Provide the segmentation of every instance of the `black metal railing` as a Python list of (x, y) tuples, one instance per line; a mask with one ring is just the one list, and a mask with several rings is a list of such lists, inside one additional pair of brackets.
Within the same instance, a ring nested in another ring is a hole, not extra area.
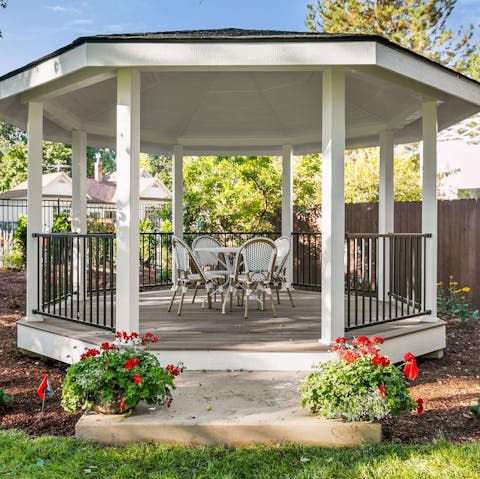
[(54, 233), (52, 234), (33, 234), (37, 241), (38, 265), (38, 298), (37, 309), (33, 312), (48, 316), (83, 323), (110, 330), (114, 330), (115, 324), (114, 301), (115, 279), (115, 234), (90, 234)]
[[(346, 328), (348, 330), (430, 313), (425, 308), (425, 263), (429, 234), (347, 234), (345, 245), (345, 264)], [(114, 305), (116, 262), (116, 243), (115, 234), (88, 234), (56, 233), (52, 234), (33, 234), (37, 238), (38, 260), (38, 304), (35, 312), (48, 316), (80, 322), (107, 329), (115, 329), (115, 312)], [(139, 289), (172, 285), (172, 233), (150, 232), (140, 234), (139, 267)], [(321, 289), (321, 233), (292, 233), (293, 283), (299, 289)], [(197, 235), (206, 234), (214, 236), (224, 245), (238, 246), (246, 240), (255, 236), (267, 236), (274, 239), (281, 235), (277, 232), (215, 232), (211, 233), (184, 233), (185, 240), (190, 244)]]
[(366, 326), (428, 314), (430, 313), (425, 308), (425, 264), (429, 234), (346, 234), (345, 284), (346, 298), (346, 329), (349, 330)]
[(308, 289), (317, 290), (321, 290), (321, 233), (315, 232), (309, 232), (301, 233), (293, 232), (291, 238), (293, 261), (293, 279), (292, 284), (297, 287)]

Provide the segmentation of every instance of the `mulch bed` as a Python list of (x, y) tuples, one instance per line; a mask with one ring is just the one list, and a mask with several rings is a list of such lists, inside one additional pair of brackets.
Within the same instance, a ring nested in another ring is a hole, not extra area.
[[(443, 438), (457, 442), (480, 441), (480, 420), (467, 410), (467, 406), (475, 403), (480, 396), (480, 320), (463, 325), (453, 321), (447, 326), (447, 349), (443, 358), (419, 361), (420, 374), (411, 389), (412, 397), (425, 399), (425, 413), (407, 415), (383, 422), (385, 441), (427, 443)], [(25, 309), (25, 274), (0, 269), (0, 386), (15, 399), (12, 405), (0, 408), (0, 428), (17, 428), (35, 436), (44, 435), (70, 436), (74, 434), (74, 427), (81, 413), (66, 413), (60, 406), (61, 384), (65, 374), (66, 364), (27, 356), (16, 348), (16, 321), (21, 318)], [(48, 374), (55, 393), (53, 398), (47, 400), (45, 410), (41, 413), (41, 401), (35, 393), (43, 374)]]

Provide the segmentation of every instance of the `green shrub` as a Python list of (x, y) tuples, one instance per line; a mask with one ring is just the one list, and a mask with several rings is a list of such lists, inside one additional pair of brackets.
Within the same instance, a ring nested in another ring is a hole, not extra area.
[(59, 233), (70, 232), (71, 230), (71, 220), (69, 216), (64, 212), (60, 212), (54, 216), (54, 218), (51, 230), (52, 233)]
[(0, 406), (6, 405), (12, 403), (13, 401), (12, 397), (10, 396), (0, 387)]
[(5, 267), (10, 269), (19, 270), (23, 269), (26, 263), (27, 239), (27, 216), (20, 216), (17, 220), (16, 227), (13, 236), (13, 243), (10, 251), (2, 255), (2, 262)]
[(2, 263), (6, 268), (19, 271), (22, 270), (25, 265), (25, 258), (22, 252), (17, 248), (13, 247), (11, 251), (6, 253), (2, 255)]

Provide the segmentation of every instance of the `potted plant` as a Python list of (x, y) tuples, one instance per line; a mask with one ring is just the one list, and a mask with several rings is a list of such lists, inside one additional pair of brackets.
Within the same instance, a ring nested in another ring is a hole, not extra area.
[(142, 400), (153, 405), (165, 405), (170, 408), (172, 400), (171, 391), (175, 388), (174, 379), (184, 370), (181, 364), (176, 366), (169, 364), (165, 368), (161, 366), (156, 356), (148, 350), (149, 343), (158, 341), (157, 337), (148, 332), (143, 338), (136, 333), (117, 332), (115, 343), (104, 342), (99, 349), (89, 349), (81, 355), (80, 361), (70, 366), (67, 370), (62, 390), (62, 398), (61, 405), (66, 410), (72, 412), (79, 408), (85, 409), (90, 408), (98, 412), (109, 414), (122, 413), (128, 413)]
[(374, 336), (370, 337), (362, 336), (349, 342), (343, 337), (337, 338), (332, 350), (336, 352), (338, 358), (314, 366), (314, 370), (302, 382), (299, 389), (302, 399), (302, 407), (308, 406), (313, 413), (317, 413), (327, 418), (348, 421), (375, 421), (390, 416), (398, 416), (404, 411), (412, 411), (423, 412), (423, 400), (419, 398), (415, 401), (410, 397), (407, 378), (413, 381), (419, 373), (414, 354), (406, 353), (404, 357), (403, 371), (392, 363), (386, 356), (380, 354), (380, 348), (384, 341), (382, 337)]

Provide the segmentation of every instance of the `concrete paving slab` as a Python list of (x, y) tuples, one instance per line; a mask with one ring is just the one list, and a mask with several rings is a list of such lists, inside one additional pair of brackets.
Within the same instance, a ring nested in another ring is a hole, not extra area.
[(92, 413), (85, 414), (76, 425), (76, 437), (103, 443), (122, 445), (137, 442), (163, 442), (185, 445), (209, 445), (244, 446), (254, 444), (300, 443), (333, 446), (350, 446), (368, 442), (381, 442), (381, 428), (379, 424), (369, 423), (346, 423), (328, 420), (312, 415), (300, 406), (300, 397), (297, 391), (299, 383), (305, 376), (307, 372), (277, 371), (212, 371), (204, 372), (190, 371), (178, 378), (171, 409), (150, 407), (140, 403), (130, 417), (101, 415)]

